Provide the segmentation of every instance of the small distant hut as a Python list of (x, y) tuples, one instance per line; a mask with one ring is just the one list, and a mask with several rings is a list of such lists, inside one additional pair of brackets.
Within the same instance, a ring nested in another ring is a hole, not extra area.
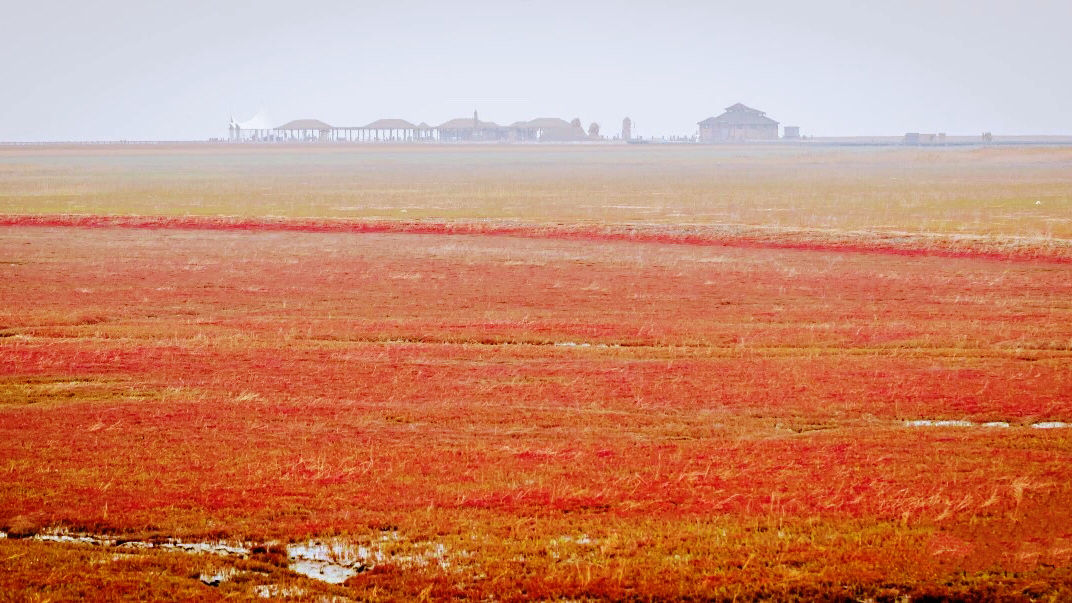
[(582, 127), (571, 123), (559, 118), (543, 118), (516, 122), (509, 127), (515, 134), (517, 140), (533, 142), (564, 142), (581, 141), (587, 139), (587, 135)]
[(707, 143), (730, 142), (739, 142), (761, 140), (778, 140), (778, 122), (766, 116), (763, 112), (738, 103), (726, 108), (723, 114), (698, 122), (700, 129), (700, 141)]
[(417, 136), (418, 126), (402, 119), (379, 119), (363, 127), (372, 136), (372, 140), (381, 141), (413, 141)]
[(439, 140), (443, 142), (501, 141), (507, 138), (506, 129), (493, 122), (480, 121), (475, 110), (472, 118), (459, 118), (448, 121), (438, 126)]
[(903, 143), (906, 145), (931, 145), (939, 142), (944, 143), (945, 141), (945, 134), (912, 132), (907, 132), (903, 138)]
[(287, 123), (273, 129), (282, 140), (298, 141), (323, 140), (328, 140), (333, 130), (332, 126), (322, 121), (314, 119), (299, 119)]

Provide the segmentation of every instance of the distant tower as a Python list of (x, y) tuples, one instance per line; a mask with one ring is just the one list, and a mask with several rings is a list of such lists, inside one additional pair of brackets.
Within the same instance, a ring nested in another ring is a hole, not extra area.
[(622, 123), (622, 139), (626, 141), (631, 140), (632, 136), (632, 122), (629, 117), (625, 117)]
[(473, 125), (474, 129), (478, 128), (479, 124), (479, 122), (477, 110), (474, 110), (473, 123)]

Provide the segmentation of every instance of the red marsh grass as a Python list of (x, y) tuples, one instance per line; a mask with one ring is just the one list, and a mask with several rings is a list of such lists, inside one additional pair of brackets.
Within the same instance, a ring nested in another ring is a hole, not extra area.
[[(1031, 423), (1072, 419), (1072, 282), (1067, 265), (1045, 261), (669, 244), (664, 242), (467, 235), (8, 226), (3, 230), (0, 331), (0, 528), (20, 536), (57, 528), (132, 538), (230, 539), (263, 543), (340, 536), (362, 544), (386, 532), (446, 547), (447, 565), (380, 565), (346, 582), (353, 596), (582, 597), (804, 597), (1067, 593), (1072, 534), (1068, 533), (1072, 430), (1036, 430)], [(1007, 421), (1008, 429), (904, 426), (913, 419)], [(23, 578), (31, 565), (16, 565), (6, 580), (32, 592), (61, 587)], [(85, 571), (106, 584), (130, 568), (105, 562)], [(12, 554), (55, 556), (38, 545), (9, 543)], [(76, 545), (47, 544), (75, 555), (96, 555)]]
[[(1072, 597), (1072, 429), (1033, 427), (1072, 423), (1072, 149), (830, 149), (798, 147), (268, 147), (181, 145), (0, 148), (0, 531), (0, 591), (13, 598), (319, 598), (834, 599), (1066, 599)], [(285, 551), (311, 540), (365, 562), (339, 587), (302, 577)], [(244, 555), (191, 555), (153, 545), (175, 541), (230, 543)], [(60, 541), (63, 533), (90, 535), (95, 544)]]

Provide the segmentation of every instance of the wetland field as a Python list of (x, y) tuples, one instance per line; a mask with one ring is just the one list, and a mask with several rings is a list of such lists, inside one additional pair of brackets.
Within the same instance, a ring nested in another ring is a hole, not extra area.
[(1067, 600), (1072, 597), (1072, 148), (814, 148), (803, 145), (279, 146), (194, 145), (0, 146), (0, 600), (269, 598), (303, 600), (526, 599), (621, 600)]

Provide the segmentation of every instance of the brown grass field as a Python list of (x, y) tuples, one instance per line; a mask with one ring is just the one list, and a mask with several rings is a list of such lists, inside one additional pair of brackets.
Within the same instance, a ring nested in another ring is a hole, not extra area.
[(1072, 148), (880, 149), (659, 146), (270, 147), (186, 145), (0, 148), (0, 568), (0, 600), (281, 598), (298, 600), (527, 599), (628, 600), (1067, 600), (1072, 598)]

